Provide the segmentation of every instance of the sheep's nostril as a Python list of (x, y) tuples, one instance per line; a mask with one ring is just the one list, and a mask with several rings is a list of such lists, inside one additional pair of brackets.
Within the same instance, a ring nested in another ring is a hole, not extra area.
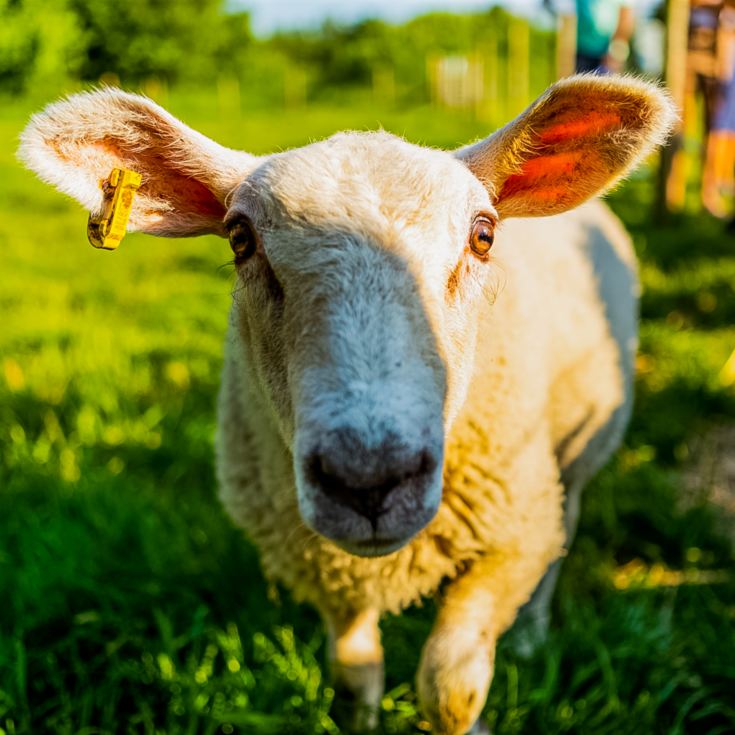
[(373, 452), (364, 451), (347, 454), (313, 452), (304, 463), (308, 481), (334, 502), (350, 509), (369, 520), (373, 525), (388, 509), (389, 496), (397, 489), (410, 484), (413, 489), (423, 489), (424, 482), (436, 467), (436, 461), (431, 453), (425, 449), (417, 452), (399, 451), (382, 448)]

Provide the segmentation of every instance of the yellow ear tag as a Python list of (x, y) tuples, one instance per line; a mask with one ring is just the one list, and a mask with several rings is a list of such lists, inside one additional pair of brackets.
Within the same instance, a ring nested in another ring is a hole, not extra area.
[(114, 168), (108, 179), (102, 182), (101, 187), (104, 195), (103, 210), (100, 215), (90, 215), (88, 222), (87, 231), (89, 241), (94, 247), (109, 250), (115, 250), (125, 235), (135, 193), (140, 186), (142, 181), (141, 174), (131, 170)]

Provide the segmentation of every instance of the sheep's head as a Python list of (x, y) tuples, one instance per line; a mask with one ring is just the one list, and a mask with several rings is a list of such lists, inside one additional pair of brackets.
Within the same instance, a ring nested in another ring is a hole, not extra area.
[(230, 239), (238, 277), (232, 313), (238, 361), (293, 458), (299, 507), (306, 524), (351, 552), (363, 555), (385, 554), (400, 547), (431, 520), (441, 502), (444, 437), (464, 402), (473, 369), (478, 307), (495, 275), (491, 246), (496, 225), (503, 217), (550, 215), (567, 210), (609, 187), (665, 136), (675, 117), (669, 101), (658, 88), (631, 79), (587, 77), (560, 81), (512, 123), (480, 143), (453, 153), (418, 147), (385, 133), (346, 133), (303, 148), (261, 158), (223, 148), (191, 130), (146, 99), (110, 89), (78, 95), (51, 106), (33, 119), (23, 136), (21, 156), (33, 170), (95, 212), (102, 204), (100, 184), (115, 166), (139, 171), (144, 179), (131, 216), (130, 229), (170, 236), (215, 233)]

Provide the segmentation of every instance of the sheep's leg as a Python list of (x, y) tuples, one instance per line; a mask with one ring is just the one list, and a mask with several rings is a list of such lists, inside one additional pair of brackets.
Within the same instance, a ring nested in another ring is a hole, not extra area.
[(329, 654), (335, 686), (335, 714), (342, 724), (355, 732), (369, 732), (378, 726), (379, 710), (384, 688), (384, 675), (383, 652), (378, 624), (379, 614), (376, 609), (368, 609), (348, 615), (326, 617), (329, 639)]
[[(560, 558), (552, 563), (527, 604), (521, 611), (518, 619), (521, 626), (515, 648), (516, 652), (522, 656), (530, 657), (547, 636), (551, 617), (551, 605), (564, 558)], [(566, 539), (565, 546), (569, 549), (575, 537), (580, 512), (581, 500), (584, 483), (580, 481), (569, 483), (565, 497), (564, 512), (564, 523)]]
[(538, 586), (529, 602), (520, 612), (513, 634), (513, 651), (520, 657), (526, 659), (531, 658), (547, 638), (551, 619), (551, 605), (561, 569), (563, 559), (558, 559), (551, 565)]
[(433, 629), (422, 652), (417, 684), (423, 711), (432, 724), (432, 731), (438, 735), (463, 735), (469, 732), (482, 732), (482, 723), (477, 722), (485, 702), (493, 674), (496, 643), (499, 636), (513, 621), (519, 606), (527, 600), (548, 563), (548, 554), (528, 557), (487, 557), (474, 563), (472, 567), (448, 587)]
[(490, 729), (488, 725), (482, 721), (478, 719), (474, 724), (470, 730), (468, 731), (467, 735), (491, 735)]

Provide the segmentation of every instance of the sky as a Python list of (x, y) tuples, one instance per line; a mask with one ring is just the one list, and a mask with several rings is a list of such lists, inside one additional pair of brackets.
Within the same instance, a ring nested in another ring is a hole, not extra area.
[[(233, 5), (250, 11), (254, 31), (259, 34), (267, 34), (278, 28), (312, 27), (319, 24), (326, 18), (347, 22), (351, 22), (367, 17), (380, 17), (387, 20), (400, 21), (431, 10), (448, 9), (457, 11), (483, 9), (499, 3), (491, 0), (232, 0)], [(541, 0), (501, 0), (500, 4), (508, 6), (516, 12), (526, 14), (541, 13)]]

